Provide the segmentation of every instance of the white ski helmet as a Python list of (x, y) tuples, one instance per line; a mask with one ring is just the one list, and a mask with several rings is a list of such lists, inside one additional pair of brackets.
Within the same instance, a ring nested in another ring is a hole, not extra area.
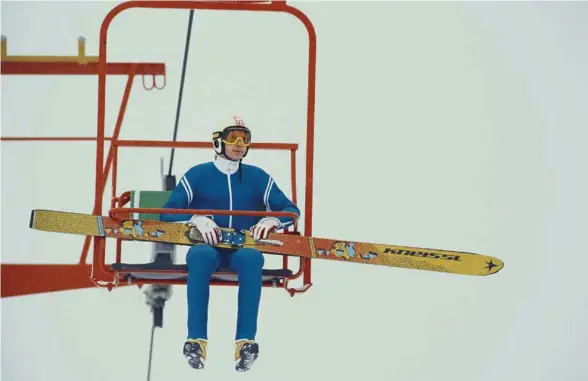
[(225, 145), (230, 132), (236, 130), (245, 132), (245, 138), (241, 139), (242, 143), (246, 145), (247, 148), (243, 157), (247, 155), (251, 141), (251, 132), (244, 122), (242, 118), (238, 116), (234, 116), (227, 122), (219, 124), (219, 127), (223, 128), (222, 130), (216, 131), (212, 134), (213, 148), (217, 154), (225, 156)]

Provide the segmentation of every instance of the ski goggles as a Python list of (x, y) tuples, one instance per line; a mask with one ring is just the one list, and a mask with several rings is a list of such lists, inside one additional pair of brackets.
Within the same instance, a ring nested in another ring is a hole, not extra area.
[(251, 134), (249, 130), (245, 128), (241, 127), (229, 127), (224, 130), (222, 135), (222, 139), (225, 144), (232, 145), (236, 145), (241, 140), (241, 144), (247, 147), (251, 144)]

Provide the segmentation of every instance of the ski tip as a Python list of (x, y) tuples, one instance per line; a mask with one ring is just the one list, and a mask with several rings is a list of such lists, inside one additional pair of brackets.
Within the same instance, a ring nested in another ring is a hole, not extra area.
[(494, 257), (490, 257), (488, 261), (485, 262), (484, 273), (481, 275), (492, 275), (497, 273), (501, 271), (504, 267), (504, 263), (503, 261), (499, 259)]

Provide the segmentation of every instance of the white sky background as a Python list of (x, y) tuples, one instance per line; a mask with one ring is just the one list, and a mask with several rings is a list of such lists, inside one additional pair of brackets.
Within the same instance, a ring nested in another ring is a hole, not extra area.
[[(283, 290), (264, 289), (259, 324), (260, 357), (251, 373), (237, 375), (232, 366), (237, 289), (211, 289), (209, 362), (204, 372), (191, 370), (182, 356), (186, 315), (185, 287), (177, 287), (165, 310), (164, 327), (156, 332), (152, 380), (299, 380), (304, 379), (458, 381), (578, 381), (588, 379), (587, 293), (583, 285), (588, 261), (585, 246), (588, 183), (586, 176), (588, 72), (588, 4), (577, 2), (470, 2), (466, 3), (320, 2), (295, 4), (314, 22), (318, 38), (314, 236), (487, 253), (506, 261), (499, 275), (480, 278), (314, 260), (312, 289), (291, 299)], [(255, 141), (299, 142), (299, 200), (304, 196), (304, 177), (307, 35), (299, 20), (286, 15), (196, 11), (178, 139), (208, 141), (214, 120), (239, 112), (252, 126)], [(138, 288), (125, 288), (111, 293), (97, 289), (2, 299), (2, 381), (145, 380), (151, 315)], [(29, 210), (39, 208), (91, 212), (94, 187), (94, 144), (2, 142), (2, 262), (76, 263), (84, 238), (38, 232), (28, 229)], [(164, 91), (144, 91), (137, 77), (126, 115), (122, 138), (171, 139), (189, 11), (130, 10), (116, 18), (109, 33), (109, 60), (165, 62), (169, 72)], [(97, 77), (2, 76), (2, 136), (93, 136), (96, 132)], [(96, 54), (100, 23), (114, 2), (2, 2), (2, 34), (8, 37), (8, 54), (75, 54), (78, 35), (87, 37), (87, 54)], [(125, 149), (120, 156), (119, 189), (160, 189), (159, 160), (164, 157), (167, 169), (169, 150)], [(285, 190), (289, 190), (288, 153), (252, 152), (246, 161), (265, 167)], [(108, 77), (107, 130), (113, 129), (126, 77)], [(192, 165), (212, 158), (212, 151), (177, 151), (174, 171), (178, 177)], [(125, 245), (124, 261), (148, 261), (150, 244)]]

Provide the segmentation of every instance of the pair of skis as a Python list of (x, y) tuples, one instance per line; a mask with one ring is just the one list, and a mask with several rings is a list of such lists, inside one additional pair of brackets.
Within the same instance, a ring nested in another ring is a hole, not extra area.
[[(311, 237), (282, 233), (271, 232), (265, 240), (255, 241), (248, 231), (236, 231), (232, 229), (221, 229), (223, 234), (221, 240), (215, 247), (232, 248), (236, 249), (244, 247), (254, 248), (264, 253), (385, 266), (477, 276), (495, 274), (503, 268), (504, 264), (500, 259), (490, 256), (466, 252), (432, 249)], [(105, 216), (50, 210), (32, 210), (29, 228), (50, 232), (114, 238), (135, 241), (162, 242), (180, 245), (191, 245), (203, 243), (202, 237), (195, 227), (188, 224), (136, 219), (119, 219)]]

